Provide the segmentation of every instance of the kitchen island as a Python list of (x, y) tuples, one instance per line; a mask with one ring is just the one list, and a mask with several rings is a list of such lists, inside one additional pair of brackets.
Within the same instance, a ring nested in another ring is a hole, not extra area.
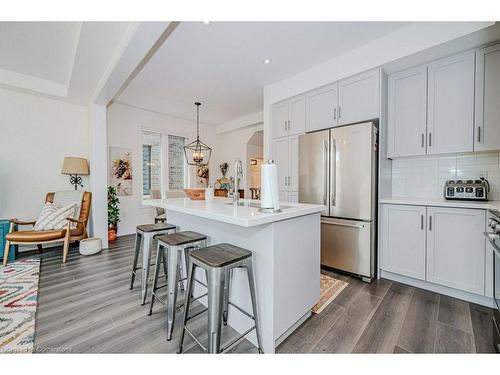
[[(145, 204), (166, 209), (168, 222), (177, 226), (179, 231), (191, 230), (208, 235), (208, 244), (229, 243), (251, 250), (253, 255), (257, 303), (260, 325), (262, 348), (266, 353), (273, 353), (276, 346), (298, 327), (302, 322), (310, 316), (313, 305), (318, 301), (320, 293), (320, 214), (325, 208), (321, 205), (299, 204), (289, 204), (282, 206), (282, 213), (260, 213), (258, 201), (240, 200), (238, 207), (229, 199), (217, 198), (211, 203), (204, 201), (193, 201), (186, 198), (145, 200)], [(231, 283), (230, 300), (247, 311), (251, 311), (251, 303), (247, 277), (244, 271), (235, 269)], [(254, 323), (238, 310), (230, 306), (228, 320), (228, 324), (237, 331), (243, 333)], [(255, 335), (253, 331), (247, 337), (251, 342), (256, 343)], [(196, 286), (195, 295), (202, 294), (201, 286)], [(204, 275), (200, 272), (196, 278), (203, 279)]]

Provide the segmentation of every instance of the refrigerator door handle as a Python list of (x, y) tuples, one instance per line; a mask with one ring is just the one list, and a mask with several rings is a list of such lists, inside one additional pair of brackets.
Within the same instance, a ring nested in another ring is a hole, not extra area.
[(333, 137), (331, 140), (332, 144), (331, 155), (331, 204), (332, 206), (336, 206), (336, 150), (337, 152), (336, 145), (336, 141)]
[(364, 226), (363, 224), (355, 225), (357, 224), (352, 224), (337, 222), (321, 221), (321, 225), (322, 224), (330, 225), (347, 227), (360, 228), (358, 229), (364, 228)]
[(324, 139), (323, 144), (323, 153), (324, 173), (324, 177), (323, 175), (324, 180), (323, 201), (324, 205), (327, 205), (328, 185), (328, 177), (327, 179), (328, 173), (328, 141)]

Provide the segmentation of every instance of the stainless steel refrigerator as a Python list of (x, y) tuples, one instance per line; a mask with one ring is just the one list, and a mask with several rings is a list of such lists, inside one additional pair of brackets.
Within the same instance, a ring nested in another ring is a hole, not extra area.
[(321, 218), (321, 263), (326, 266), (361, 276), (366, 282), (374, 277), (375, 261), (376, 199), (377, 181), (377, 128), (372, 122), (344, 126), (306, 134), (299, 137), (299, 203), (324, 204), (326, 207)]

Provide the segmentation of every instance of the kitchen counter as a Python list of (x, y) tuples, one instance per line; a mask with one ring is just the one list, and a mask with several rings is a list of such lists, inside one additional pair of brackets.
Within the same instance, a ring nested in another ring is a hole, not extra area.
[(215, 197), (213, 203), (208, 203), (203, 200), (195, 201), (188, 198), (158, 199), (145, 200), (144, 204), (163, 208), (169, 211), (174, 211), (191, 214), (213, 220), (245, 227), (251, 227), (289, 219), (301, 216), (322, 212), (325, 208), (323, 205), (301, 204), (288, 204), (282, 205), (282, 211), (278, 213), (265, 213), (259, 212), (260, 202), (253, 200), (246, 200), (240, 199), (241, 206), (234, 207), (231, 199)]
[(379, 200), (381, 204), (392, 204), (407, 205), (430, 206), (444, 207), (463, 208), (480, 209), (500, 211), (500, 201), (471, 201), (451, 200), (447, 200), (443, 198), (419, 198), (397, 197), (393, 197), (389, 198), (385, 198)]
[[(147, 200), (145, 204), (165, 208), (168, 223), (176, 225), (178, 231), (190, 230), (205, 234), (209, 245), (220, 243), (229, 243), (252, 251), (256, 289), (257, 308), (259, 317), (263, 352), (273, 353), (277, 345), (311, 315), (311, 309), (320, 297), (320, 215), (324, 208), (322, 205), (296, 204), (284, 204), (280, 213), (259, 213), (260, 202), (256, 201), (240, 200), (243, 205), (234, 207), (231, 200), (226, 198), (215, 198), (212, 204), (202, 201), (193, 201), (185, 198)], [(235, 269), (231, 277), (230, 301), (247, 311), (252, 311), (250, 300), (247, 275), (243, 270)], [(241, 334), (251, 327), (253, 321), (236, 309), (229, 306), (228, 324)], [(205, 294), (207, 289), (195, 283), (195, 297)], [(251, 343), (256, 343), (256, 336), (252, 332), (246, 336)], [(198, 269), (196, 279), (205, 280), (205, 274)], [(206, 297), (202, 297), (199, 302), (207, 304)]]

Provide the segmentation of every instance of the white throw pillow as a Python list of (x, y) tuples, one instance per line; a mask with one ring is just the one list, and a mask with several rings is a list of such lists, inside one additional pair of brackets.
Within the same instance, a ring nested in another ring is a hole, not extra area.
[(38, 231), (66, 228), (68, 222), (66, 218), (69, 217), (73, 217), (77, 203), (73, 203), (63, 207), (56, 206), (51, 203), (46, 203), (35, 224), (33, 230)]

